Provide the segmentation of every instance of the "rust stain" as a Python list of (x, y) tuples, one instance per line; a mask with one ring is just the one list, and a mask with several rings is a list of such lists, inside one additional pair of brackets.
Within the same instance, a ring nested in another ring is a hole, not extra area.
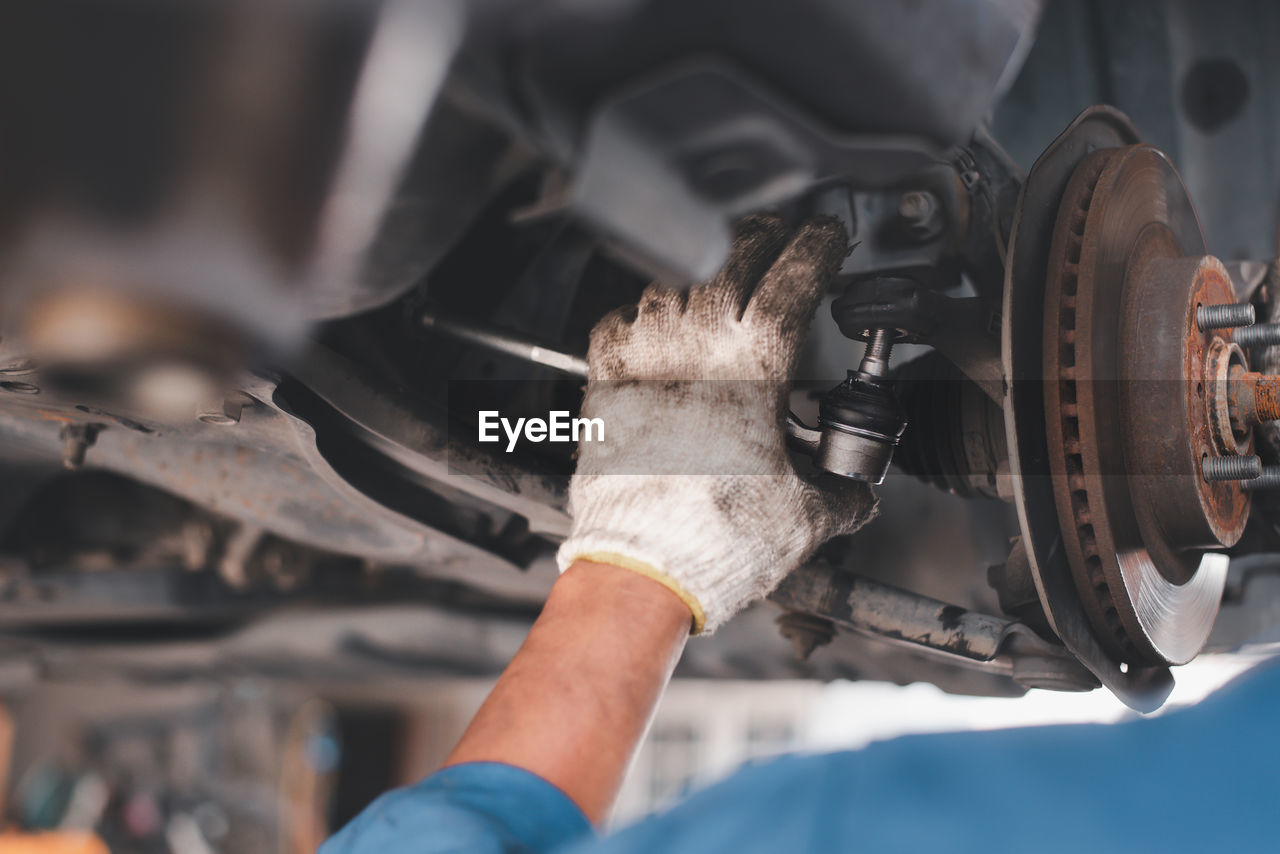
[(1280, 377), (1261, 376), (1257, 381), (1254, 392), (1255, 407), (1258, 418), (1262, 421), (1280, 420)]
[(65, 424), (74, 423), (77, 419), (62, 413), (38, 408), (37, 413), (41, 420), (55, 422)]

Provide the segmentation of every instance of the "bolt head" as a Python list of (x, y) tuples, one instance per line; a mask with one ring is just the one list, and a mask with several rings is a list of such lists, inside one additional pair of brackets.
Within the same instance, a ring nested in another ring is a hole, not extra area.
[(936, 209), (936, 204), (932, 194), (921, 191), (912, 191), (903, 194), (899, 201), (898, 214), (905, 220), (912, 222), (922, 222), (928, 219)]

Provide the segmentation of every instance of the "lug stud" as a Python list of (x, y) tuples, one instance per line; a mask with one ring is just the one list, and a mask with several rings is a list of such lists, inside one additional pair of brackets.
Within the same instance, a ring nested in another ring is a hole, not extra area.
[(1201, 331), (1239, 327), (1245, 327), (1253, 325), (1255, 321), (1255, 311), (1254, 306), (1248, 303), (1237, 303), (1233, 304), (1203, 305), (1196, 307), (1196, 319), (1197, 325)]
[(1255, 455), (1231, 455), (1227, 456), (1205, 457), (1202, 461), (1202, 476), (1206, 482), (1245, 481), (1259, 478), (1263, 469), (1261, 459)]
[(1242, 481), (1241, 485), (1244, 490), (1254, 491), (1271, 490), (1280, 488), (1280, 466), (1264, 466), (1258, 478)]
[(1242, 347), (1250, 348), (1255, 347), (1269, 346), (1280, 344), (1280, 323), (1269, 322), (1247, 326), (1237, 329), (1233, 334), (1233, 340)]

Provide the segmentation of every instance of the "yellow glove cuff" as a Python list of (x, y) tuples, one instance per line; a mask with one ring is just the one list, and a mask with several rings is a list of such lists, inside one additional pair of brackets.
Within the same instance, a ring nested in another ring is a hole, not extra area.
[(691, 635), (699, 635), (705, 626), (706, 618), (704, 610), (698, 600), (669, 575), (647, 563), (632, 558), (625, 555), (611, 552), (596, 552), (576, 555), (572, 560), (581, 560), (614, 566), (634, 572), (661, 584), (677, 596), (689, 609), (692, 615)]

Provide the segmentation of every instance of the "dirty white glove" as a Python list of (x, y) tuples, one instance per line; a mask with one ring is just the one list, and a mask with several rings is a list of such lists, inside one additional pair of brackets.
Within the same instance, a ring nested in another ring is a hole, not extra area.
[(805, 223), (793, 236), (777, 217), (752, 217), (740, 223), (729, 262), (716, 279), (685, 294), (653, 284), (638, 304), (610, 313), (593, 328), (589, 351), (589, 379), (582, 415), (604, 420), (604, 442), (582, 442), (569, 496), (573, 527), (557, 556), (562, 572), (578, 558), (623, 567), (655, 579), (680, 596), (693, 613), (693, 633), (713, 631), (746, 605), (768, 594), (827, 538), (854, 531), (873, 514), (875, 502), (867, 485), (833, 478), (820, 486), (797, 476), (784, 448), (787, 386), (814, 310), (845, 254), (846, 234), (838, 221), (825, 217)]

